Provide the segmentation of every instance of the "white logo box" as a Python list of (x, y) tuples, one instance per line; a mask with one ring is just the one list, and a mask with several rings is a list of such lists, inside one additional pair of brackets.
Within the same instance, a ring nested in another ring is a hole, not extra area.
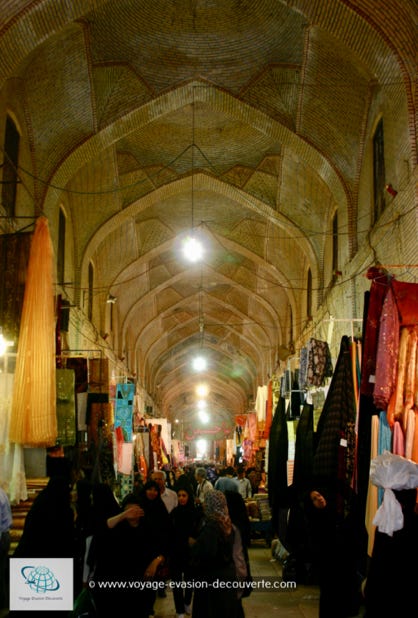
[(69, 611), (73, 609), (73, 558), (10, 558), (10, 611), (17, 611)]

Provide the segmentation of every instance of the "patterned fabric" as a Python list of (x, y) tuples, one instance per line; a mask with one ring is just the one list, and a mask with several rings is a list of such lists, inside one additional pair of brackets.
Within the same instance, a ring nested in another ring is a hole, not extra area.
[(390, 288), (384, 300), (380, 321), (376, 359), (375, 384), (373, 394), (373, 400), (376, 407), (382, 410), (387, 410), (388, 404), (396, 383), (396, 377), (398, 365), (399, 333), (399, 319), (394, 296)]
[(308, 347), (304, 347), (300, 350), (299, 369), (299, 386), (301, 390), (306, 390), (307, 386), (308, 376)]
[(221, 529), (226, 537), (231, 534), (232, 528), (232, 523), (230, 518), (226, 499), (223, 491), (215, 490), (209, 492), (205, 495), (204, 508), (205, 518), (210, 521), (214, 521)]
[(318, 422), (317, 431), (318, 442), (314, 458), (314, 476), (336, 480), (338, 470), (340, 434), (346, 431), (348, 423), (355, 423), (356, 413), (356, 404), (354, 396), (351, 356), (349, 338), (345, 336), (341, 339), (340, 351), (335, 370), (328, 392), (322, 412)]
[(115, 411), (115, 427), (121, 427), (123, 432), (125, 442), (132, 442), (133, 420), (133, 404), (135, 385), (131, 383), (127, 383), (125, 384), (117, 384), (116, 390)]
[(389, 287), (388, 278), (386, 274), (379, 273), (374, 270), (367, 276), (371, 277), (376, 276), (372, 282), (370, 292), (365, 294), (365, 306), (367, 306), (366, 314), (364, 321), (362, 372), (360, 392), (365, 395), (372, 395), (374, 390), (374, 383), (371, 377), (375, 375), (376, 365), (377, 348), (381, 313), (384, 300)]
[(333, 371), (329, 347), (327, 342), (311, 338), (308, 343), (308, 357), (307, 380), (308, 386), (319, 386), (323, 385), (326, 377), (331, 377)]

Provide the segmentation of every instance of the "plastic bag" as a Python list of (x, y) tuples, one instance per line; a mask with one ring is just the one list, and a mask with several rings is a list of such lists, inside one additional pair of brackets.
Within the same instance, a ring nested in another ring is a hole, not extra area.
[(392, 536), (393, 532), (403, 528), (404, 520), (402, 509), (392, 490), (413, 489), (418, 487), (418, 465), (412, 461), (385, 450), (382, 454), (372, 460), (370, 471), (370, 479), (373, 484), (384, 489), (384, 495), (382, 503), (377, 511), (372, 523), (377, 526), (378, 530)]

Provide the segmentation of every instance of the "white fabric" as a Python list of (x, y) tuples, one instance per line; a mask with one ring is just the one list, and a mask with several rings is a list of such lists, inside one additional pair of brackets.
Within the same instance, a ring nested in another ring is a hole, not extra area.
[(393, 532), (403, 528), (404, 520), (401, 506), (394, 495), (393, 490), (412, 489), (418, 487), (418, 464), (399, 455), (397, 455), (385, 450), (382, 454), (373, 459), (371, 463), (370, 474), (370, 480), (372, 484), (385, 489), (382, 503), (377, 511), (372, 523), (377, 526), (379, 531), (392, 536)]
[(10, 443), (8, 438), (14, 377), (14, 374), (8, 373), (0, 373), (0, 482), (2, 487), (8, 495), (9, 499), (12, 504), (17, 503), (22, 500), (26, 500), (28, 496), (27, 492), (24, 459), (24, 453), (22, 445), (14, 443)]

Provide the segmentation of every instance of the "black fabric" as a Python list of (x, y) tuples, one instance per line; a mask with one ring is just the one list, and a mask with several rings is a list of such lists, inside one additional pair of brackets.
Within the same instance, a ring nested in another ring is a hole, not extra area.
[(270, 430), (269, 439), (268, 469), (269, 473), (268, 496), (272, 512), (272, 524), (274, 532), (283, 540), (284, 531), (282, 529), (282, 525), (283, 519), (280, 515), (280, 510), (287, 507), (288, 500), (287, 477), (288, 441), (288, 434), (286, 418), (285, 399), (280, 397), (274, 413)]
[[(196, 581), (206, 581), (210, 583), (215, 581), (232, 582), (236, 580), (235, 567), (232, 554), (233, 544), (233, 534), (231, 533), (228, 538), (224, 536), (219, 526), (211, 522), (207, 522), (202, 527), (196, 542), (192, 548), (191, 563)], [(196, 588), (194, 592), (193, 610), (192, 618), (236, 618), (238, 609), (238, 602), (236, 590), (230, 587), (209, 588)]]
[(413, 608), (416, 606), (416, 587), (418, 579), (418, 568), (416, 558), (416, 552), (418, 545), (418, 515), (415, 511), (416, 489), (395, 493), (402, 505), (404, 518), (404, 525), (402, 529), (393, 533), (392, 537), (376, 530), (370, 566), (366, 581), (365, 592), (366, 618), (383, 618), (387, 616), (407, 616), (414, 612)]
[(67, 477), (52, 477), (46, 486), (35, 499), (26, 517), (22, 536), (14, 552), (14, 557), (35, 558), (43, 557), (48, 558), (58, 558), (73, 557), (75, 553), (75, 537), (73, 512), (70, 505), (70, 485)]
[(324, 405), (317, 426), (317, 447), (314, 455), (313, 468), (313, 473), (316, 478), (329, 479), (337, 479), (339, 475), (339, 448), (341, 436), (341, 432), (345, 432), (348, 423), (355, 421), (356, 409), (353, 380), (349, 338), (345, 335), (341, 341), (340, 350), (335, 369)]
[(322, 509), (315, 508), (310, 501), (307, 507), (309, 537), (312, 550), (313, 563), (316, 570), (320, 589), (319, 618), (344, 618), (357, 615), (360, 607), (360, 579), (358, 575), (358, 567), (361, 560), (361, 537), (364, 526), (360, 527), (354, 493), (352, 497), (352, 506), (347, 516), (340, 515), (336, 509), (337, 497), (319, 488), (320, 493), (326, 497), (327, 501), (326, 507)]
[(299, 488), (307, 487), (312, 477), (314, 449), (314, 427), (313, 423), (314, 415), (314, 409), (312, 404), (305, 403), (301, 415), (296, 431), (294, 469), (293, 474), (293, 484)]

